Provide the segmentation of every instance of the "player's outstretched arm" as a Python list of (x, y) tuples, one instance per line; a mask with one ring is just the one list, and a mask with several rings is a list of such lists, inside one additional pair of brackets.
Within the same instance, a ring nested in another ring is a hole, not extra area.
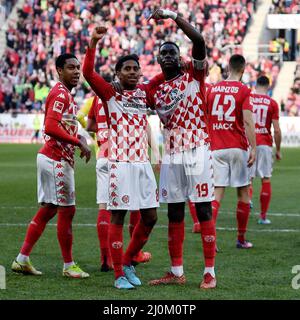
[(253, 120), (253, 116), (252, 111), (248, 110), (243, 110), (243, 116), (244, 122), (245, 132), (251, 148), (249, 157), (248, 162), (248, 167), (251, 167), (254, 163), (256, 156), (256, 144), (255, 125)]
[(206, 52), (205, 41), (203, 37), (200, 32), (193, 27), (190, 23), (185, 20), (175, 12), (171, 11), (172, 10), (161, 9), (157, 9), (149, 18), (148, 20), (152, 19), (157, 20), (170, 18), (174, 20), (178, 26), (186, 35), (193, 43), (192, 55), (194, 59), (199, 60), (204, 60), (206, 57)]

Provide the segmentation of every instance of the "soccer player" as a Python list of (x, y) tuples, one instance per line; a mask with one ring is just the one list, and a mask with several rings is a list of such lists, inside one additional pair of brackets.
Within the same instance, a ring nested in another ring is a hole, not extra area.
[(74, 153), (77, 146), (81, 151), (80, 158), (86, 157), (86, 162), (90, 160), (91, 152), (84, 137), (77, 135), (77, 122), (76, 118), (77, 106), (70, 91), (77, 86), (80, 76), (80, 63), (74, 55), (70, 54), (62, 54), (56, 60), (56, 67), (59, 77), (59, 82), (52, 88), (46, 100), (44, 126), (44, 132), (45, 144), (39, 151), (37, 156), (38, 202), (42, 205), (30, 223), (26, 235), (25, 240), (19, 253), (12, 265), (12, 270), (19, 273), (35, 275), (41, 275), (42, 273), (34, 268), (30, 261), (29, 256), (35, 244), (42, 234), (48, 222), (58, 213), (57, 226), (57, 234), (64, 262), (63, 273), (64, 276), (74, 278), (86, 278), (90, 275), (83, 271), (74, 261), (72, 255), (72, 243), (73, 239), (72, 230), (72, 220), (75, 214), (75, 193), (74, 170)]
[[(215, 199), (212, 204), (214, 221), (216, 221), (220, 204), (224, 196), (225, 188), (229, 186), (237, 188), (237, 196), (238, 200), (236, 212), (238, 231), (236, 247), (246, 249), (252, 248), (253, 245), (245, 239), (245, 235), (250, 211), (248, 189), (250, 182), (250, 172), (249, 168), (253, 165), (255, 158), (256, 150), (255, 133), (252, 112), (252, 107), (249, 101), (250, 89), (240, 82), (243, 74), (246, 63), (244, 57), (238, 54), (231, 56), (229, 63), (229, 75), (227, 79), (212, 86), (207, 93), (207, 101), (209, 120), (209, 125), (213, 158), (213, 163), (215, 183)], [(250, 144), (250, 152), (248, 152), (248, 140)]]
[[(103, 38), (107, 30), (105, 27), (96, 27), (93, 31), (84, 61), (83, 72), (84, 76), (94, 91), (102, 100), (110, 131), (109, 138), (109, 201), (107, 207), (112, 213), (109, 229), (109, 243), (115, 275), (115, 287), (119, 289), (131, 289), (142, 284), (140, 280), (136, 275), (132, 260), (135, 255), (140, 251), (147, 241), (157, 218), (156, 208), (159, 206), (156, 182), (151, 165), (148, 159), (147, 126), (147, 108), (146, 101), (152, 82), (147, 85), (137, 85), (141, 74), (137, 55), (128, 55), (120, 58), (115, 67), (116, 74), (123, 90), (123, 94), (118, 93), (113, 87), (94, 71), (95, 52), (98, 41)], [(132, 237), (123, 257), (123, 228), (124, 220), (127, 210), (140, 210), (141, 218), (133, 233)]]
[(255, 115), (255, 129), (256, 133), (257, 155), (256, 160), (251, 169), (251, 178), (257, 177), (261, 178), (260, 205), (261, 208), (260, 217), (258, 221), (259, 224), (269, 224), (272, 222), (267, 217), (267, 213), (271, 199), (271, 192), (272, 194), (271, 186), (272, 164), (272, 149), (273, 141), (271, 131), (271, 127), (273, 124), (274, 133), (274, 137), (276, 148), (276, 159), (281, 161), (281, 131), (279, 123), (279, 107), (276, 101), (267, 95), (270, 83), (268, 78), (265, 76), (260, 76), (257, 80), (255, 93), (251, 93), (251, 102), (253, 106), (253, 111)]
[(211, 202), (214, 198), (213, 174), (210, 148), (205, 116), (205, 98), (206, 54), (205, 42), (201, 34), (174, 11), (157, 9), (150, 18), (157, 20), (171, 18), (193, 43), (192, 54), (192, 60), (184, 72), (180, 67), (180, 49), (174, 42), (164, 42), (159, 49), (158, 61), (166, 80), (161, 84), (155, 86), (152, 90), (150, 105), (156, 110), (164, 126), (165, 152), (162, 162), (160, 177), (160, 185), (159, 189), (160, 201), (168, 204), (168, 245), (171, 262), (171, 271), (161, 278), (150, 281), (150, 285), (171, 284), (184, 284), (186, 280), (183, 268), (183, 256), (185, 203), (188, 199), (195, 204), (198, 219), (201, 226), (201, 234), (205, 264), (204, 275), (199, 288), (211, 289), (216, 287), (216, 278), (214, 269), (216, 232), (212, 216)]
[[(97, 204), (99, 205), (99, 209), (97, 223), (97, 229), (100, 246), (101, 256), (101, 271), (106, 272), (112, 269), (111, 255), (110, 254), (108, 239), (108, 232), (110, 221), (110, 213), (107, 209), (109, 181), (108, 164), (108, 143), (109, 139), (108, 137), (109, 131), (104, 107), (100, 99), (96, 95), (93, 99), (91, 107), (88, 114), (87, 131), (96, 133), (97, 142), (99, 146), (97, 156), (96, 172), (97, 182)], [(132, 237), (133, 232), (140, 219), (140, 211), (130, 211), (129, 230), (130, 237)], [(151, 261), (151, 253), (140, 251), (133, 259), (133, 264), (144, 263)], [(148, 129), (148, 142), (151, 143), (151, 133)], [(155, 145), (156, 158), (158, 151)]]

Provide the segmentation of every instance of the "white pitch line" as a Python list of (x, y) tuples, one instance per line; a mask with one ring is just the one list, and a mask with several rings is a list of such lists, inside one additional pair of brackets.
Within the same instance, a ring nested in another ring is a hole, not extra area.
[[(300, 233), (300, 229), (248, 229), (247, 232), (251, 232), (264, 233), (264, 232), (269, 233)], [(0, 227), (27, 227), (28, 225), (29, 224), (23, 223), (0, 223)], [(96, 224), (88, 224), (76, 223), (71, 225), (74, 227), (91, 227), (96, 228)], [(217, 227), (216, 229), (220, 231), (237, 231), (237, 229), (233, 227)], [(167, 229), (168, 225), (155, 225), (154, 229), (155, 228), (163, 229)], [(50, 223), (46, 225), (48, 226), (55, 227), (58, 225), (56, 224)], [(128, 227), (128, 225), (124, 224), (124, 227)], [(185, 227), (185, 229), (190, 229), (190, 227)]]
[[(32, 210), (38, 210), (38, 207), (22, 206), (16, 206), (12, 207), (6, 206), (0, 206), (0, 210), (4, 209), (17, 210), (29, 209)], [(269, 213), (268, 212), (268, 216), (277, 216), (282, 217), (280, 216), (289, 217), (300, 217), (300, 213), (288, 213), (280, 212), (278, 213), (273, 212)], [(97, 212), (99, 208), (95, 207), (96, 208), (89, 207), (76, 207), (76, 211), (92, 211)], [(237, 213), (233, 212), (223, 211), (222, 210), (218, 213), (225, 214), (235, 215)], [(166, 213), (167, 211), (167, 209), (162, 209), (158, 208), (158, 211)], [(253, 212), (255, 213), (250, 213), (253, 214), (258, 215), (261, 213), (257, 212)]]

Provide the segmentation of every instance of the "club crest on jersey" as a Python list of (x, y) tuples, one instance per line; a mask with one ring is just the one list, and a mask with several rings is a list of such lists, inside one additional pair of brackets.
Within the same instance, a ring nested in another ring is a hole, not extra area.
[(163, 188), (162, 191), (162, 195), (163, 197), (167, 197), (167, 190)]
[(170, 97), (173, 101), (177, 96), (179, 90), (178, 89), (178, 88), (174, 88), (174, 90), (173, 88), (169, 94)]
[(55, 101), (53, 107), (53, 111), (55, 111), (61, 113), (62, 113), (64, 107), (64, 103), (63, 103), (59, 101)]
[(122, 202), (126, 204), (130, 203), (129, 202), (129, 196), (128, 195), (124, 195), (122, 198)]

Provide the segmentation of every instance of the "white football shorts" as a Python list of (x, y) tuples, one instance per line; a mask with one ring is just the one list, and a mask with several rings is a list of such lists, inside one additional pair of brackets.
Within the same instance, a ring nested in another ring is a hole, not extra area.
[(97, 191), (96, 192), (97, 204), (101, 204), (103, 203), (107, 204), (108, 202), (109, 197), (108, 192), (109, 183), (108, 164), (108, 159), (106, 158), (98, 158), (96, 164), (96, 187)]
[(209, 145), (204, 145), (197, 148), (173, 154), (166, 154), (163, 156), (160, 175), (159, 198), (161, 203), (177, 203), (189, 200), (193, 202), (209, 202), (214, 200), (214, 177), (212, 165), (212, 157)]
[(272, 147), (265, 145), (258, 145), (257, 147), (257, 151), (256, 158), (255, 162), (251, 168), (251, 176), (252, 178), (256, 177), (263, 178), (270, 178), (272, 175), (273, 160)]
[(44, 155), (39, 153), (37, 156), (37, 167), (38, 199), (38, 203), (49, 203), (60, 206), (71, 206), (75, 205), (75, 189), (74, 170), (68, 162), (64, 160), (56, 161)]
[(153, 208), (159, 207), (157, 186), (156, 181), (150, 162), (137, 163), (123, 162), (108, 162), (109, 174), (109, 195), (108, 210), (135, 210)]
[(215, 150), (212, 152), (213, 158), (213, 165), (215, 181), (215, 187), (225, 187), (229, 186), (234, 187), (241, 187), (246, 186), (250, 184), (250, 170), (247, 165), (247, 163), (249, 156), (249, 152), (238, 148), (230, 148), (226, 149)]

